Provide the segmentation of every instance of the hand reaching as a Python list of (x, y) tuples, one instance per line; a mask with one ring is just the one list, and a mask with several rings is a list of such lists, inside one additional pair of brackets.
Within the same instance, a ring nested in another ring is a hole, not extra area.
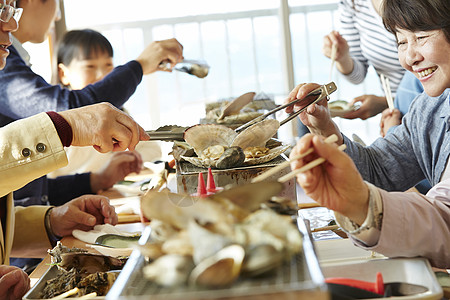
[(71, 126), (73, 133), (73, 138), (72, 145), (77, 146), (93, 146), (98, 151), (104, 153), (112, 151), (122, 151), (127, 149), (134, 150), (139, 141), (149, 140), (149, 136), (145, 133), (144, 129), (140, 126), (128, 115), (108, 103), (101, 103), (63, 111), (59, 113)]
[(361, 106), (356, 111), (349, 112), (342, 116), (343, 118), (350, 119), (354, 119), (359, 118), (365, 120), (378, 114), (388, 107), (387, 102), (385, 97), (381, 97), (373, 95), (363, 95), (353, 99), (349, 104), (349, 106), (353, 106), (355, 104), (360, 102)]
[(172, 39), (165, 40), (152, 42), (139, 56), (136, 60), (141, 64), (143, 70), (143, 74), (149, 74), (162, 69), (159, 68), (160, 63), (164, 61), (168, 61), (172, 67), (176, 64), (182, 61), (183, 57), (183, 47), (176, 39), (172, 38)]
[(25, 272), (18, 268), (13, 266), (4, 265), (0, 265), (0, 300), (11, 300), (22, 299), (22, 298), (30, 288), (30, 280), (28, 276)]
[(99, 171), (91, 173), (91, 188), (94, 193), (111, 188), (115, 183), (124, 179), (128, 174), (133, 173), (138, 173), (142, 170), (143, 163), (141, 155), (136, 151), (122, 151), (114, 153), (109, 162), (102, 167)]
[(74, 229), (79, 229), (85, 231), (91, 230), (95, 225), (108, 223), (113, 225), (117, 224), (118, 220), (114, 207), (110, 205), (108, 198), (96, 195), (85, 195), (68, 202), (62, 206), (54, 207), (50, 213), (50, 221), (53, 232), (58, 236), (65, 236), (70, 235)]

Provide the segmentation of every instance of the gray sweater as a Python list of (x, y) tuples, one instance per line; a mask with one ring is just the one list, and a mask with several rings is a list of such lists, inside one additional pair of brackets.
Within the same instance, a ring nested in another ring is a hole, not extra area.
[(438, 97), (430, 97), (424, 93), (420, 94), (412, 103), (409, 111), (404, 117), (401, 125), (396, 128), (393, 133), (378, 139), (368, 147), (363, 147), (344, 136), (344, 142), (347, 146), (346, 152), (351, 156), (364, 179), (383, 189), (390, 191), (404, 191), (413, 186), (425, 178), (429, 180), (432, 186), (436, 185), (440, 180), (445, 169), (450, 151), (450, 107), (449, 99), (450, 89), (446, 89), (443, 94)]

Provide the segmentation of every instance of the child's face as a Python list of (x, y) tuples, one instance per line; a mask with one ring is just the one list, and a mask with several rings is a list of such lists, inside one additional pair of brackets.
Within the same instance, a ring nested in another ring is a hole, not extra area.
[(68, 66), (61, 64), (59, 66), (59, 74), (61, 81), (64, 85), (69, 86), (75, 90), (81, 89), (87, 86), (87, 85), (95, 83), (102, 79), (113, 70), (113, 58), (105, 52), (101, 52), (89, 59), (73, 59)]
[(426, 93), (430, 96), (435, 97), (441, 95), (446, 88), (450, 88), (450, 44), (447, 40), (442, 30), (437, 30), (414, 32), (400, 29), (397, 33), (399, 60), (403, 67), (413, 73), (421, 82)]

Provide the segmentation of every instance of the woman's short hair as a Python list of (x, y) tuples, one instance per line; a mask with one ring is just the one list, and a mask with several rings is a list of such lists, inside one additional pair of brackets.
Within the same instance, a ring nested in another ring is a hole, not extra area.
[(413, 32), (418, 31), (442, 30), (448, 42), (450, 43), (450, 0), (384, 0), (382, 7), (382, 12), (383, 22), (387, 30), (395, 34), (400, 29), (408, 30)]

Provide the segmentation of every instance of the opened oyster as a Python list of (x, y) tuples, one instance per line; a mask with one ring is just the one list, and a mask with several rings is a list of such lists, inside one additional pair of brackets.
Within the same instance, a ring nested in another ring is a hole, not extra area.
[(272, 119), (267, 119), (253, 125), (238, 134), (233, 130), (225, 126), (213, 124), (203, 124), (194, 126), (185, 131), (184, 137), (186, 142), (192, 147), (197, 155), (197, 157), (189, 156), (181, 156), (182, 158), (199, 167), (209, 168), (208, 167), (223, 169), (233, 168), (242, 166), (259, 164), (267, 162), (277, 157), (288, 149), (289, 145), (281, 145), (271, 148), (266, 146), (267, 142), (275, 135), (279, 127), (279, 121)]
[(47, 281), (39, 297), (44, 299), (51, 298), (70, 291), (74, 291), (78, 297), (95, 292), (97, 296), (105, 296), (113, 284), (119, 273), (111, 270), (120, 270), (126, 261), (121, 259), (87, 252), (87, 250), (78, 248), (69, 248), (58, 242), (53, 249), (48, 251), (51, 256), (52, 263), (58, 267), (58, 276)]

